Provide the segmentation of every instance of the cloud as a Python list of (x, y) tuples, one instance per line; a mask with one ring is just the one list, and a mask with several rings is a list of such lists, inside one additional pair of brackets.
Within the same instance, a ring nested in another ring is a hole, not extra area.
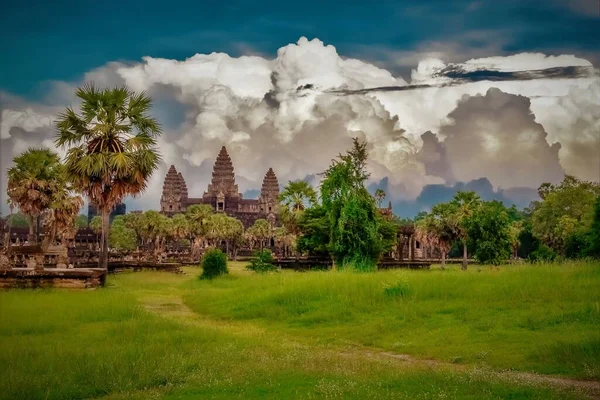
[[(154, 175), (144, 195), (130, 201), (129, 208), (157, 208), (167, 166), (174, 163), (186, 179), (191, 196), (201, 196), (207, 185), (214, 160), (221, 146), (226, 145), (233, 161), (241, 191), (249, 193), (259, 187), (268, 168), (273, 166), (281, 182), (311, 177), (313, 184), (319, 181), (313, 174), (323, 171), (335, 155), (349, 148), (352, 136), (368, 140), (371, 159), (369, 167), (374, 183), (386, 177), (390, 196), (397, 202), (413, 203), (428, 185), (452, 186), (458, 183), (486, 177), (494, 187), (507, 189), (513, 186), (535, 188), (544, 181), (559, 179), (564, 171), (593, 179), (596, 169), (589, 165), (599, 159), (592, 149), (598, 128), (599, 80), (587, 61), (570, 55), (554, 56), (527, 53), (506, 57), (477, 58), (461, 63), (429, 58), (421, 61), (408, 82), (387, 70), (364, 61), (340, 56), (335, 48), (316, 39), (301, 38), (296, 42), (280, 48), (273, 59), (257, 56), (232, 57), (224, 53), (197, 54), (183, 61), (148, 57), (137, 63), (112, 62), (85, 74), (83, 81), (93, 80), (101, 86), (128, 85), (136, 91), (146, 90), (154, 99), (153, 114), (163, 122), (165, 132), (159, 140), (159, 148), (164, 162)], [(53, 132), (50, 120), (68, 104), (78, 106), (73, 94), (79, 82), (55, 82), (44, 104), (33, 104), (14, 98), (3, 105), (2, 151), (11, 157), (20, 149), (34, 143), (51, 143)], [(368, 91), (377, 88), (396, 88), (392, 91)], [(9, 163), (4, 155), (1, 166), (4, 171)], [(353, 92), (359, 95), (341, 96), (342, 92)], [(492, 83), (493, 74), (503, 78)]]

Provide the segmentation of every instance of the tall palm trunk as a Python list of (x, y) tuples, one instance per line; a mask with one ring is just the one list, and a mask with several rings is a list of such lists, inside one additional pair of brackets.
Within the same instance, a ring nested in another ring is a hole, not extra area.
[(27, 219), (29, 228), (29, 232), (27, 240), (30, 244), (34, 244), (36, 238), (35, 231), (35, 220), (33, 216), (29, 215), (28, 214)]
[(467, 268), (467, 247), (466, 240), (464, 240), (463, 247), (463, 257), (461, 269), (464, 270), (468, 269)]
[(102, 210), (102, 222), (101, 245), (101, 253), (99, 259), (99, 268), (106, 269), (108, 268), (108, 240), (110, 220), (109, 219), (110, 214), (108, 210)]
[(441, 269), (445, 269), (446, 257), (446, 252), (444, 248), (440, 248), (441, 256)]

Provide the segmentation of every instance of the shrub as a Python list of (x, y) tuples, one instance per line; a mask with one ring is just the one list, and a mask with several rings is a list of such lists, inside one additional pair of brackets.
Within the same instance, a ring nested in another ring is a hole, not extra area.
[(556, 253), (549, 247), (541, 243), (536, 250), (532, 252), (529, 256), (529, 262), (549, 262), (554, 261), (556, 257)]
[(204, 255), (202, 259), (202, 265), (203, 271), (200, 277), (202, 279), (211, 279), (220, 275), (227, 274), (228, 272), (226, 255), (219, 249), (209, 249)]
[(277, 270), (276, 266), (272, 264), (273, 259), (270, 250), (261, 250), (255, 252), (250, 262), (250, 265), (245, 268), (254, 272), (263, 273)]

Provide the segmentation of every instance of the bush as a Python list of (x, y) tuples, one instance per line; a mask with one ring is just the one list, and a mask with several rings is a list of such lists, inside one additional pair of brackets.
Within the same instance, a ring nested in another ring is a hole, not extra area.
[(277, 270), (276, 266), (272, 264), (273, 259), (270, 250), (261, 250), (254, 253), (249, 266), (246, 267), (246, 269), (254, 271), (254, 272), (263, 273), (269, 272)]
[(540, 244), (536, 250), (532, 252), (529, 256), (529, 262), (549, 262), (554, 261), (556, 257), (556, 253), (549, 247), (544, 244)]
[(204, 255), (202, 259), (202, 265), (203, 271), (200, 277), (202, 279), (211, 279), (220, 275), (227, 274), (228, 272), (226, 255), (219, 249), (209, 249)]

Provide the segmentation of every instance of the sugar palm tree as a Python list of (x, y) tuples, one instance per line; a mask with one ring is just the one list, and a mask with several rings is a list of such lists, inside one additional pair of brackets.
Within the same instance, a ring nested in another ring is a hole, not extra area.
[(198, 204), (190, 206), (186, 210), (185, 215), (189, 222), (190, 234), (193, 243), (192, 252), (194, 256), (199, 252), (202, 242), (205, 240), (207, 232), (207, 223), (209, 218), (213, 213), (213, 208), (207, 204)]
[(74, 238), (78, 228), (77, 223), (78, 214), (84, 203), (83, 198), (77, 195), (72, 195), (67, 188), (57, 195), (49, 211), (46, 223), (48, 229), (44, 245), (46, 247), (53, 244), (56, 238), (59, 237), (63, 245), (66, 244), (66, 240)]
[(8, 171), (7, 192), (11, 209), (16, 206), (22, 214), (26, 216), (29, 227), (28, 242), (37, 244), (39, 218), (43, 212), (50, 208), (55, 200), (55, 196), (65, 187), (65, 174), (58, 155), (48, 149), (37, 149), (31, 148), (13, 159), (14, 165)]
[(148, 114), (151, 107), (151, 98), (144, 93), (135, 93), (124, 87), (109, 89), (98, 89), (92, 84), (87, 84), (75, 91), (81, 102), (78, 113), (69, 107), (60, 115), (56, 125), (58, 131), (56, 144), (61, 147), (68, 147), (65, 163), (67, 174), (77, 190), (87, 196), (90, 202), (97, 207), (102, 217), (102, 252), (99, 258), (99, 267), (106, 269), (108, 260), (108, 244), (109, 214), (116, 204), (121, 202), (127, 195), (136, 195), (144, 191), (151, 175), (158, 166), (160, 159), (156, 147), (156, 138), (162, 131), (157, 121)]
[(317, 196), (316, 191), (305, 181), (299, 180), (297, 181), (290, 181), (286, 186), (280, 195), (279, 198), (282, 207), (280, 207), (280, 215), (281, 219), (291, 233), (298, 233), (297, 223), (304, 210), (308, 207), (311, 207), (317, 203)]
[(474, 192), (466, 192), (458, 191), (451, 202), (454, 208), (454, 224), (457, 237), (460, 238), (463, 244), (463, 257), (461, 269), (466, 271), (467, 267), (467, 242), (468, 238), (467, 234), (469, 221), (474, 212), (481, 203), (480, 197)]

